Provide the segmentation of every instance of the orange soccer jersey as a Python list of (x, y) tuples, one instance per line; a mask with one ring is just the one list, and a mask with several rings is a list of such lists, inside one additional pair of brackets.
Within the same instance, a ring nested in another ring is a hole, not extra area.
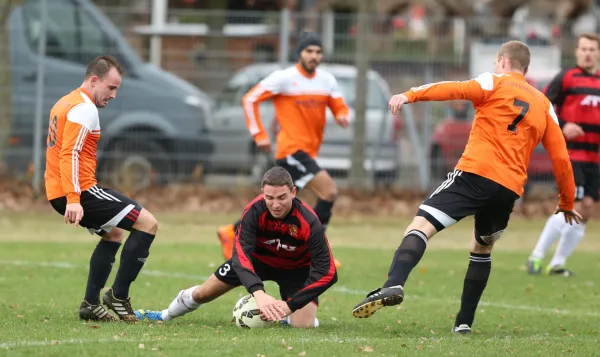
[(527, 170), (532, 152), (541, 140), (552, 160), (554, 173), (560, 190), (559, 203), (561, 209), (573, 210), (575, 194), (575, 186), (572, 168), (569, 160), (565, 141), (552, 105), (544, 95), (526, 82), (523, 75), (518, 73), (499, 74), (483, 73), (477, 78), (462, 82), (442, 82), (414, 88), (404, 93), (410, 102), (444, 100), (468, 100), (472, 102), (476, 110), (475, 116), (469, 139), (463, 154), (455, 168), (485, 177), (521, 195), (527, 178)]
[(98, 111), (89, 94), (83, 88), (78, 88), (60, 99), (51, 110), (47, 145), (45, 182), (48, 201), (66, 195), (68, 203), (79, 202), (81, 192), (93, 187), (96, 183), (95, 173), (97, 160), (96, 156), (97, 144), (100, 137), (100, 129)]
[(349, 111), (338, 88), (337, 82), (333, 76), (327, 72), (318, 69), (310, 75), (299, 65), (282, 70), (276, 71), (261, 81), (244, 96), (242, 100), (247, 125), (256, 142), (260, 142), (268, 139), (268, 135), (263, 126), (260, 119), (259, 104), (263, 101), (273, 99), (277, 117), (281, 128), (277, 138), (277, 150), (274, 158), (280, 159), (292, 154), (300, 149), (312, 157), (316, 158), (322, 142), (326, 121), (326, 107), (330, 108), (336, 118), (348, 115)]

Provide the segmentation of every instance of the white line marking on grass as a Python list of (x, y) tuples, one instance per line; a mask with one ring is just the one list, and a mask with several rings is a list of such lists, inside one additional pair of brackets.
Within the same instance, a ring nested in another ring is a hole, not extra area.
[[(579, 316), (600, 317), (600, 313), (595, 312), (562, 310), (554, 308), (546, 308), (537, 306), (523, 305), (517, 305), (484, 301), (480, 301), (479, 306), (536, 312), (548, 314), (574, 315)], [(21, 261), (14, 261), (0, 260), (0, 265), (32, 266), (41, 267), (50, 267), (66, 269), (87, 269), (87, 266), (80, 266), (67, 262), (43, 262)], [(140, 274), (151, 276), (188, 279), (196, 281), (204, 281), (209, 277), (189, 274), (165, 272), (156, 270), (142, 270)], [(357, 295), (366, 296), (368, 291), (359, 290), (340, 285), (331, 287), (331, 291), (343, 294), (352, 295)], [(434, 298), (425, 297), (413, 295), (409, 295), (404, 299), (416, 300), (439, 303), (459, 304), (458, 300)]]

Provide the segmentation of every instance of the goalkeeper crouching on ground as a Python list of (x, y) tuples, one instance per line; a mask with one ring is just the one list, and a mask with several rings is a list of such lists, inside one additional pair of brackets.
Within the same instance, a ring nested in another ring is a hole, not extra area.
[[(221, 265), (204, 283), (181, 291), (166, 309), (160, 311), (136, 310), (139, 320), (167, 321), (186, 314), (215, 299), (241, 285), (255, 297), (262, 318), (269, 321), (280, 321), (288, 323), (293, 327), (318, 327), (316, 316), (319, 296), (337, 282), (337, 274), (333, 256), (319, 219), (310, 207), (295, 197), (296, 190), (289, 172), (280, 167), (274, 167), (265, 173), (262, 183), (262, 193), (246, 206), (236, 233), (232, 258)], [(270, 280), (276, 282), (279, 287), (281, 301), (266, 293), (263, 282)]]

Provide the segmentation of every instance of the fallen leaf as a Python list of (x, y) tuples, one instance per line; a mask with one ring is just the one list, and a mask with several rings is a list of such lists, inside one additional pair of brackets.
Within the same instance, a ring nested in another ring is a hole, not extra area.
[(138, 347), (140, 349), (145, 349), (145, 345), (143, 344), (139, 344)]
[(401, 324), (402, 323), (401, 320), (397, 320), (396, 322), (397, 324)]
[(12, 304), (11, 307), (13, 309), (18, 309), (19, 308), (19, 304)]
[(306, 356), (306, 352), (304, 351), (301, 352), (297, 355), (301, 357)]
[(287, 350), (293, 350), (293, 348), (294, 347), (291, 346), (287, 347)]
[(423, 348), (423, 346), (421, 345), (417, 345), (416, 348), (420, 350), (424, 349)]
[(502, 329), (503, 327), (502, 323), (501, 325), (500, 323), (498, 326), (499, 329)]
[(60, 341), (56, 340), (51, 341), (51, 344), (56, 345), (56, 344), (60, 344)]
[(400, 310), (404, 309), (403, 308), (403, 306), (399, 306), (395, 309)]
[(384, 329), (384, 331), (390, 331), (391, 329), (391, 327), (390, 326), (386, 326)]
[(267, 357), (265, 355), (257, 354), (257, 357)]
[(282, 339), (281, 343), (283, 348), (286, 348), (286, 343), (284, 339)]
[(120, 336), (123, 336), (127, 334), (127, 332), (122, 332), (121, 331)]
[(373, 348), (369, 346), (364, 346), (366, 347), (359, 347), (359, 351), (368, 352), (374, 352)]
[(117, 340), (120, 338), (118, 335), (113, 336), (114, 339)]
[(151, 349), (153, 351), (157, 351), (160, 349), (156, 347)]
[(17, 314), (16, 317), (20, 318), (24, 318), (24, 315)]
[(90, 328), (96, 329), (99, 328), (99, 325), (91, 325), (91, 324), (87, 326)]

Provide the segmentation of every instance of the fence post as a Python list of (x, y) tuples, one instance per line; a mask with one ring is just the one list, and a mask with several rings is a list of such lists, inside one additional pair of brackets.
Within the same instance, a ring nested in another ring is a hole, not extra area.
[(162, 46), (162, 42), (161, 35), (156, 33), (163, 29), (166, 21), (167, 13), (167, 0), (152, 0), (152, 12), (151, 21), (153, 32), (150, 41), (150, 62), (157, 66), (161, 65)]
[(290, 30), (290, 26), (291, 20), (290, 21), (291, 13), (288, 7), (284, 7), (280, 12), (279, 40), (279, 61), (281, 68), (286, 67), (288, 63), (289, 51)]
[(349, 174), (349, 181), (352, 187), (361, 188), (366, 188), (367, 184), (365, 168), (364, 165), (366, 156), (365, 154), (366, 124), (366, 100), (368, 88), (369, 50), (368, 42), (370, 37), (372, 8), (372, 1), (357, 0), (358, 4), (358, 19), (355, 52), (355, 58), (357, 70), (355, 105), (355, 116), (353, 126), (354, 132), (351, 150), (351, 168)]
[(46, 34), (48, 11), (47, 5), (47, 0), (42, 0), (40, 6), (40, 33), (38, 45), (38, 57), (36, 89), (35, 118), (34, 122), (33, 155), (34, 169), (32, 187), (35, 198), (42, 192), (40, 192), (42, 169), (41, 157), (42, 155), (42, 142), (43, 138), (42, 134), (44, 101), (45, 94), (44, 93), (45, 74), (44, 67), (46, 47)]

